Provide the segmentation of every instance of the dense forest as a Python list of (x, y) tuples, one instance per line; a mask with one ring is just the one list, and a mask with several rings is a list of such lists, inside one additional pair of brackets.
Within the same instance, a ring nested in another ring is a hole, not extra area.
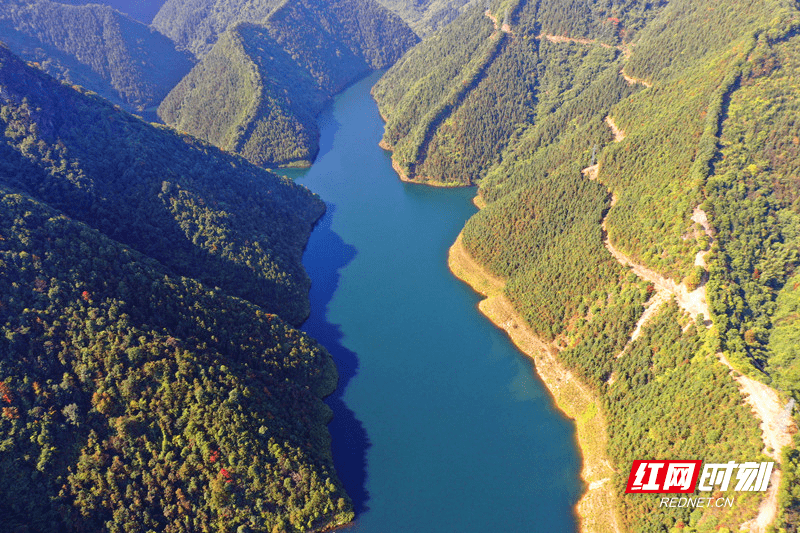
[(469, 0), (416, 0), (412, 2), (405, 0), (377, 0), (384, 6), (400, 16), (421, 38), (426, 37), (436, 30), (445, 26), (458, 17), (464, 10), (466, 5), (470, 3)]
[[(316, 155), (319, 135), (315, 118), (332, 96), (369, 71), (389, 66), (416, 42), (416, 37), (400, 19), (372, 0), (339, 0), (322, 4), (306, 0), (290, 0), (270, 11), (267, 3), (251, 2), (235, 11), (232, 6), (218, 2), (216, 16), (203, 19), (209, 26), (191, 24), (177, 15), (189, 16), (189, 7), (168, 3), (155, 23), (158, 28), (203, 56), (198, 65), (176, 86), (159, 107), (159, 115), (166, 123), (244, 157), (261, 166), (310, 163)], [(179, 33), (184, 24), (190, 34)]]
[(0, 162), (0, 447), (0, 513), (8, 531), (302, 531), (334, 526), (352, 520), (351, 504), (333, 470), (326, 425), (331, 412), (320, 400), (336, 386), (336, 371), (329, 353), (289, 324), (302, 322), (308, 311), (308, 280), (298, 260), (313, 223), (325, 206), (307, 190), (187, 136), (146, 124), (93, 95), (60, 83), (0, 48), (0, 117), (3, 133)]
[[(462, 236), (466, 250), (492, 273), (506, 280), (505, 294), (532, 330), (556, 348), (562, 362), (599, 396), (609, 428), (607, 451), (616, 471), (615, 491), (623, 492), (631, 459), (645, 457), (748, 458), (766, 460), (757, 424), (729, 370), (717, 360), (720, 353), (739, 371), (771, 385), (781, 402), (800, 397), (800, 364), (796, 347), (799, 281), (793, 275), (800, 248), (797, 168), (796, 98), (799, 13), (794, 3), (777, 0), (725, 3), (702, 0), (571, 2), (521, 0), (480, 2), (414, 48), (381, 79), (372, 92), (387, 123), (383, 140), (402, 178), (425, 183), (451, 185), (477, 184), (481, 211), (468, 221)], [(757, 511), (758, 498), (745, 498), (731, 513), (658, 509), (653, 497), (620, 497), (619, 517), (628, 531), (688, 531), (735, 530)], [(680, 284), (705, 291), (710, 316), (689, 316), (672, 302), (651, 310), (649, 322), (636, 327), (644, 309), (653, 299), (657, 288), (626, 270), (605, 248), (606, 240), (627, 257)], [(800, 453), (796, 442), (782, 451), (778, 527), (795, 532), (800, 525)], [(692, 217), (707, 213), (708, 230)]]
[(100, 4), (107, 5), (120, 12), (128, 15), (132, 18), (146, 24), (150, 24), (157, 13), (166, 1), (164, 0), (59, 0), (63, 4), (79, 5), (94, 4)]
[(153, 19), (153, 27), (171, 39), (181, 47), (189, 50), (198, 57), (202, 57), (209, 52), (222, 33), (238, 22), (262, 22), (279, 6), (286, 2), (282, 0), (265, 0), (256, 2), (252, 0), (167, 0)]
[[(444, 186), (477, 185), (480, 210), (463, 228), (463, 245), (473, 258), (505, 282), (504, 294), (532, 331), (551, 346), (562, 364), (594, 394), (609, 429), (605, 452), (615, 473), (608, 484), (621, 496), (633, 458), (696, 458), (711, 461), (781, 459), (776, 531), (800, 531), (800, 433), (781, 451), (765, 446), (754, 414), (736, 382), (744, 374), (771, 386), (782, 405), (800, 397), (800, 196), (799, 167), (800, 10), (793, 0), (485, 0), (468, 3), (463, 0), (141, 0), (133, 15), (153, 29), (117, 11), (129, 2), (0, 2), (0, 66), (0, 465), (0, 513), (11, 531), (303, 531), (330, 528), (353, 519), (352, 506), (333, 470), (325, 425), (331, 413), (319, 399), (333, 391), (337, 376), (328, 353), (295, 328), (307, 317), (309, 280), (300, 263), (304, 243), (325, 205), (306, 189), (257, 167), (311, 163), (318, 149), (317, 115), (332, 96), (371, 70), (391, 67), (372, 90), (387, 127), (382, 141), (402, 179)], [(619, 497), (616, 513), (624, 530), (643, 532), (735, 531), (756, 514), (761, 494), (740, 495), (734, 509), (658, 509), (656, 494)], [(691, 313), (611, 255), (613, 250), (679, 287), (698, 291), (709, 316)], [(171, 127), (152, 126), (122, 110), (154, 111)]]
[[(242, 23), (225, 33), (195, 69), (172, 91), (159, 108), (159, 114), (165, 122), (206, 140), (226, 150), (241, 153), (255, 163), (264, 165), (297, 161), (312, 161), (318, 140), (314, 117), (327, 100), (328, 94), (321, 89), (307, 73), (297, 68), (290, 55), (277, 45), (261, 27)], [(264, 83), (270, 73), (281, 73), (273, 83)]]
[(348, 502), (333, 473), (325, 427), (329, 414), (319, 397), (332, 392), (337, 377), (329, 355), (314, 342), (256, 306), (168, 273), (162, 266), (89, 227), (1, 186), (0, 233), (1, 287), (0, 386), (3, 398), (0, 504), (6, 527), (28, 526), (27, 531), (233, 531), (242, 526), (258, 531), (287, 531), (349, 520)]
[(83, 86), (131, 110), (141, 111), (158, 105), (177, 82), (192, 69), (193, 62), (190, 54), (176, 50), (175, 44), (158, 32), (108, 7), (95, 4), (75, 6), (44, 0), (29, 1), (15, 0), (1, 0), (0, 5), (0, 40), (25, 59), (36, 63), (42, 69), (58, 79)]
[(305, 236), (324, 209), (323, 203), (304, 188), (295, 187), (289, 180), (265, 174), (238, 157), (227, 155), (196, 139), (165, 128), (154, 128), (95, 96), (81, 94), (18, 62), (3, 48), (3, 69), (0, 74), (4, 98), (1, 119), (5, 129), (0, 161), (7, 183), (161, 262), (179, 274), (194, 277), (248, 299), (298, 325), (309, 314), (305, 295), (310, 283), (300, 263)]
[[(558, 109), (565, 95), (571, 97), (597, 77), (599, 68), (610, 68), (612, 61), (623, 54), (618, 47), (623, 32), (607, 19), (612, 13), (631, 21), (632, 27), (640, 26), (645, 15), (657, 13), (657, 5), (648, 9), (629, 3), (613, 4), (601, 10), (590, 3), (576, 2), (567, 11), (559, 2), (519, 2), (515, 0), (471, 5), (466, 13), (444, 29), (427, 39), (398, 62), (376, 86), (373, 93), (387, 122), (384, 144), (393, 150), (393, 160), (404, 175), (417, 181), (471, 185), (485, 176), (491, 166), (499, 162), (501, 153), (513, 137)], [(581, 31), (571, 37), (592, 42), (552, 42), (543, 36), (559, 37), (572, 25), (580, 26)], [(579, 64), (568, 60), (568, 54), (586, 54), (587, 59)], [(505, 31), (499, 26), (510, 21), (511, 25)], [(581, 72), (570, 72), (577, 65)], [(610, 26), (618, 29), (609, 34)], [(433, 53), (438, 60), (430, 62)]]

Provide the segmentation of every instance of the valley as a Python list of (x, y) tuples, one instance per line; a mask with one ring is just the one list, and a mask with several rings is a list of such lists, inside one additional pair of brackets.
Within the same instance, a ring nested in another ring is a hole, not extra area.
[[(688, 533), (735, 531), (795, 533), (800, 527), (800, 361), (800, 177), (800, 103), (800, 8), (794, 0), (656, 0), (491, 0), (476, 2), (457, 0), (208, 0), (0, 1), (0, 405), (0, 510), (14, 531), (375, 531), (570, 531)], [(713, 493), (736, 501), (732, 507), (693, 509), (659, 505), (658, 494), (625, 494), (631, 461), (642, 458), (775, 463), (768, 491)]]

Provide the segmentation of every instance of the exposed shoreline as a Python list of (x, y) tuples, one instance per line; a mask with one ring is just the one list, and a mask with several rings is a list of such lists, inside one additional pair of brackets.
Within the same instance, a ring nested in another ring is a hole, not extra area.
[(621, 532), (616, 510), (617, 499), (609, 482), (615, 471), (605, 454), (607, 438), (605, 418), (599, 406), (599, 398), (577, 379), (558, 361), (556, 348), (540, 339), (527, 327), (503, 292), (505, 281), (489, 272), (468, 254), (460, 233), (448, 253), (448, 265), (452, 274), (486, 297), (479, 304), (480, 311), (494, 324), (505, 331), (518, 349), (534, 361), (536, 371), (549, 390), (557, 407), (570, 418), (574, 419), (577, 427), (577, 441), (583, 461), (581, 475), (587, 489), (576, 506), (575, 511), (581, 532)]
[[(434, 187), (444, 188), (467, 187), (467, 184), (452, 182), (445, 182), (431, 178), (409, 177), (392, 156), (391, 163), (393, 168), (399, 177), (401, 181)], [(380, 147), (391, 152), (391, 149), (387, 148), (383, 145), (379, 144)]]
[[(605, 416), (600, 408), (599, 398), (573, 376), (556, 357), (557, 348), (540, 339), (527, 327), (503, 292), (505, 280), (493, 275), (470, 256), (463, 244), (461, 232), (448, 252), (448, 266), (451, 273), (486, 298), (479, 303), (479, 311), (497, 327), (504, 330), (517, 348), (534, 362), (535, 370), (549, 391), (557, 408), (576, 423), (577, 442), (582, 461), (581, 477), (585, 485), (585, 492), (574, 508), (580, 533), (621, 533), (617, 509), (619, 503), (609, 482), (615, 471), (605, 453), (607, 440)], [(392, 157), (391, 164), (401, 181), (436, 186), (436, 182), (410, 180)], [(473, 198), (473, 205), (482, 210), (487, 204), (479, 194)], [(378, 145), (383, 149), (393, 153), (393, 147), (382, 138)], [(384, 124), (387, 120), (381, 112)]]
[[(408, 175), (396, 161), (392, 154), (391, 161), (392, 167), (401, 181), (408, 183), (412, 183), (434, 187), (443, 188), (468, 187), (472, 185), (456, 182), (446, 182), (432, 178), (410, 177)], [(378, 144), (380, 148), (393, 153), (393, 147), (388, 144), (383, 138)]]

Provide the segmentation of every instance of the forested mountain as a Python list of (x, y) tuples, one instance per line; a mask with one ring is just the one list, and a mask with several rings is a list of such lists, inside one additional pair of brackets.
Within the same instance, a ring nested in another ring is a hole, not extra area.
[[(329, 39), (332, 46), (345, 46), (357, 55), (363, 55), (373, 68), (382, 68), (391, 64), (414, 42), (400, 19), (372, 0), (333, 0), (326, 2), (318, 2), (310, 0), (167, 0), (153, 21), (153, 26), (181, 46), (192, 51), (199, 58), (208, 53), (219, 38), (227, 29), (240, 22), (264, 24), (271, 22), (275, 24), (279, 42), (287, 41), (290, 48), (302, 49), (310, 35), (320, 39)], [(295, 31), (304, 34), (297, 39), (294, 35)]]
[[(449, 185), (478, 184), (482, 210), (464, 227), (463, 244), (469, 254), (505, 282), (504, 294), (535, 333), (552, 344), (562, 362), (600, 397), (609, 428), (607, 451), (616, 471), (615, 491), (622, 493), (631, 459), (643, 457), (759, 457), (759, 452), (780, 454), (759, 441), (755, 423), (732, 377), (715, 355), (721, 354), (737, 371), (772, 385), (781, 407), (792, 397), (800, 400), (800, 354), (795, 348), (799, 284), (794, 273), (800, 249), (800, 216), (796, 126), (800, 118), (793, 102), (800, 74), (796, 58), (800, 13), (794, 2), (779, 0), (717, 2), (704, 0), (636, 1), (497, 0), (469, 7), (462, 16), (415, 47), (382, 78), (372, 91), (387, 122), (383, 145), (393, 150), (393, 162), (403, 178), (420, 182)], [(621, 523), (630, 531), (737, 529), (746, 518), (755, 514), (756, 500), (747, 500), (732, 514), (659, 509), (655, 500), (643, 496), (619, 498)], [(783, 451), (779, 525), (795, 532), (800, 524), (798, 439)], [(663, 302), (681, 291), (689, 292), (705, 316)], [(706, 403), (712, 394), (723, 411), (698, 417), (683, 409)], [(618, 256), (647, 270), (660, 286), (626, 270)]]
[(31, 61), (56, 78), (86, 87), (130, 109), (140, 111), (157, 105), (169, 91), (191, 68), (193, 63), (190, 54), (176, 50), (174, 43), (159, 33), (109, 7), (96, 4), (75, 6), (44, 0), (27, 1), (19, 0), (0, 0), (0, 41), (4, 42), (16, 53), (25, 59)]
[(211, 51), (189, 75), (172, 91), (159, 108), (159, 114), (166, 123), (213, 143), (228, 151), (238, 152), (257, 164), (265, 165), (298, 161), (312, 161), (318, 138), (315, 117), (327, 100), (329, 93), (323, 90), (267, 33), (262, 26), (241, 23), (224, 34)]
[(421, 37), (426, 37), (434, 31), (445, 26), (458, 17), (468, 3), (476, 0), (418, 0), (414, 1), (400, 0), (377, 0), (383, 5), (400, 16)]
[(263, 22), (279, 6), (285, 3), (285, 0), (167, 0), (154, 18), (153, 26), (180, 46), (193, 52), (198, 57), (202, 57), (209, 52), (222, 33), (238, 22)]
[(324, 210), (324, 204), (306, 189), (294, 186), (290, 180), (267, 174), (237, 157), (226, 155), (200, 141), (165, 128), (154, 128), (96, 97), (81, 94), (19, 63), (3, 48), (3, 68), (0, 74), (3, 102), (4, 143), (0, 147), (7, 184), (42, 201), (157, 260), (179, 274), (192, 277), (248, 299), (296, 325), (308, 315), (307, 291), (310, 283), (301, 265), (302, 249), (311, 226)]
[(336, 371), (328, 352), (283, 321), (301, 322), (307, 312), (307, 279), (298, 260), (311, 226), (325, 206), (307, 190), (189, 137), (146, 124), (98, 98), (55, 81), (0, 47), (0, 121), (4, 133), (0, 151), (0, 434), (0, 514), (5, 531), (301, 531), (330, 527), (352, 520), (351, 505), (333, 470), (326, 425), (331, 412), (320, 400), (335, 389)]
[[(244, 157), (260, 166), (275, 166), (290, 163), (307, 163), (313, 160), (318, 149), (318, 133), (315, 118), (330, 97), (369, 71), (390, 66), (417, 40), (402, 21), (372, 0), (339, 0), (323, 3), (306, 0), (289, 0), (264, 16), (268, 3), (252, 2), (240, 7), (241, 11), (230, 11), (233, 6), (217, 5), (215, 15), (204, 18), (202, 25), (160, 16), (156, 21), (159, 28), (198, 53), (204, 53), (207, 45), (216, 39), (224, 24), (231, 24), (191, 73), (178, 84), (159, 107), (159, 115), (166, 123)], [(161, 11), (173, 13), (179, 7), (170, 3)], [(188, 17), (187, 6), (181, 12)]]
[[(622, 54), (617, 47), (630, 30), (621, 29), (622, 22), (608, 21), (611, 15), (635, 28), (641, 25), (643, 19), (658, 12), (656, 7), (645, 10), (634, 2), (613, 3), (601, 9), (592, 2), (574, 2), (569, 10), (560, 2), (494, 2), (488, 13), (484, 3), (472, 5), (463, 16), (413, 49), (377, 84), (373, 92), (387, 121), (384, 143), (394, 151), (393, 161), (410, 179), (469, 185), (484, 176), (490, 165), (496, 162), (513, 133), (534, 123), (538, 114), (548, 114), (559, 105), (564, 93), (570, 96), (588, 86), (601, 68), (606, 68)], [(577, 27), (575, 38), (597, 40), (598, 46), (573, 47), (541, 37), (561, 35)], [(504, 31), (501, 27), (505, 20), (514, 20), (513, 30)], [(584, 61), (567, 61), (566, 56), (577, 54), (587, 57)]]
[(58, 3), (76, 5), (99, 4), (107, 5), (120, 12), (128, 15), (132, 18), (138, 21), (149, 25), (157, 13), (166, 1), (164, 0), (62, 0)]

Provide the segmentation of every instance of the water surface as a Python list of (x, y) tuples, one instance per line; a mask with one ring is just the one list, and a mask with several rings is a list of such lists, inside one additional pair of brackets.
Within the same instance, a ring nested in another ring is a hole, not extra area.
[(400, 182), (391, 167), (389, 154), (377, 146), (384, 128), (369, 90), (380, 74), (375, 74), (347, 89), (321, 117), (321, 152), (311, 169), (293, 172), (298, 181), (320, 195), (330, 208), (312, 235), (303, 261), (313, 281), (311, 295), (312, 315), (303, 328), (331, 350), (340, 372), (339, 390), (327, 400), (336, 414), (330, 426), (336, 468), (356, 506), (357, 520), (346, 530), (360, 533), (425, 532), (567, 532), (577, 530), (572, 510), (582, 490), (579, 474), (581, 461), (575, 442), (574, 425), (557, 410), (529, 360), (476, 309), (480, 297), (448, 272), (446, 252), (475, 208), (470, 201), (475, 189), (437, 189)]

